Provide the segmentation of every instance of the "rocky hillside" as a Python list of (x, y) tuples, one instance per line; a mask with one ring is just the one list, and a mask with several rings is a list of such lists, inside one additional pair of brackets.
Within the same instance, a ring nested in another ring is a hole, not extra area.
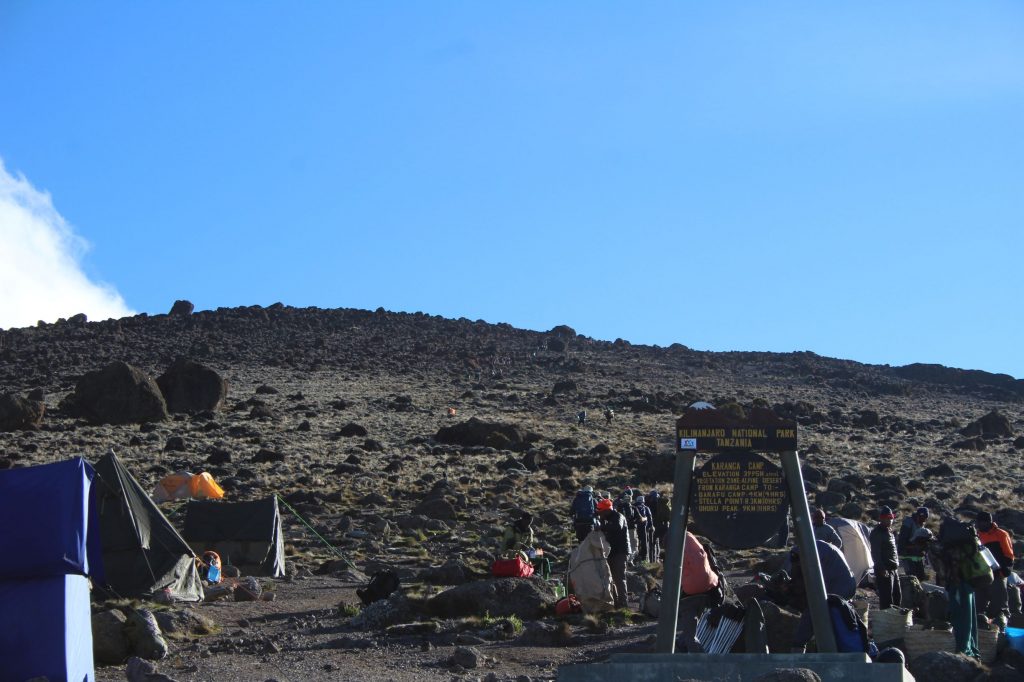
[[(43, 463), (79, 454), (94, 460), (113, 447), (145, 486), (177, 469), (209, 470), (235, 500), (279, 493), (363, 572), (385, 564), (399, 567), (407, 580), (449, 585), (485, 572), (503, 523), (519, 508), (534, 513), (539, 543), (563, 566), (571, 540), (566, 515), (572, 492), (586, 484), (616, 492), (627, 484), (669, 489), (674, 418), (692, 401), (767, 407), (798, 421), (809, 499), (840, 515), (865, 519), (881, 503), (907, 513), (922, 503), (947, 514), (992, 510), (1003, 527), (1023, 534), (1024, 382), (1002, 375), (925, 365), (879, 366), (822, 357), (811, 353), (699, 352), (678, 344), (664, 348), (594, 340), (563, 326), (541, 332), (470, 320), (380, 311), (300, 309), (279, 305), (196, 312), (180, 301), (172, 314), (89, 323), (82, 315), (56, 324), (0, 332), (0, 468)], [(289, 516), (288, 553), (294, 573), (329, 572), (342, 569), (333, 553)], [(722, 553), (735, 571), (750, 568), (771, 555), (768, 550)], [(585, 425), (576, 420), (581, 409), (589, 415)]]

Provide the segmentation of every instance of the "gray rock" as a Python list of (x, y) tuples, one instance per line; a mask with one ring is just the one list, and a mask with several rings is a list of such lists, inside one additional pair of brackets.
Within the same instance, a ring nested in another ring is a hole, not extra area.
[(781, 668), (771, 672), (762, 674), (754, 678), (753, 682), (822, 682), (821, 677), (812, 670), (805, 668)]
[(826, 490), (815, 493), (815, 504), (822, 507), (837, 507), (843, 505), (847, 499), (845, 495), (834, 491), (830, 491)]
[(214, 622), (196, 609), (187, 608), (171, 609), (156, 612), (155, 616), (162, 633), (169, 634), (207, 635), (211, 633), (215, 628)]
[(457, 517), (456, 509), (451, 503), (444, 499), (425, 499), (412, 510), (413, 514), (427, 517), (429, 519), (448, 521), (454, 521)]
[(62, 401), (61, 408), (69, 414), (82, 417), (94, 424), (121, 424), (160, 421), (169, 418), (167, 407), (159, 387), (155, 381), (141, 370), (123, 362), (114, 362), (99, 370), (87, 373), (79, 380), (74, 392)]
[(129, 647), (124, 630), (127, 619), (121, 611), (114, 609), (93, 614), (92, 621), (93, 653), (96, 662), (103, 665), (114, 665), (122, 663), (128, 656)]
[(969, 437), (980, 437), (984, 438), (1013, 437), (1013, 430), (1009, 418), (995, 410), (992, 411), (960, 430), (961, 435)]
[(387, 599), (382, 599), (374, 602), (365, 607), (358, 615), (351, 619), (350, 624), (355, 627), (359, 627), (369, 630), (377, 630), (386, 628), (390, 626), (409, 621), (413, 615), (412, 609), (407, 598), (399, 592), (395, 592)]
[(242, 579), (236, 586), (233, 593), (234, 601), (238, 602), (249, 601), (259, 601), (262, 594), (262, 585), (255, 577), (249, 576)]
[(451, 658), (452, 665), (458, 665), (465, 669), (474, 669), (479, 667), (484, 663), (485, 659), (484, 655), (477, 649), (473, 647), (457, 647), (454, 652)]
[(368, 433), (365, 427), (355, 423), (348, 423), (339, 430), (338, 435), (342, 437), (365, 437)]
[(228, 388), (227, 381), (211, 368), (184, 358), (178, 358), (172, 364), (156, 381), (163, 395), (169, 412), (182, 413), (220, 410), (227, 398)]
[(1011, 531), (1018, 536), (1024, 534), (1024, 512), (1011, 509), (1003, 509), (996, 512), (993, 516), (996, 523), (1003, 528)]
[(155, 666), (151, 663), (136, 657), (132, 657), (127, 663), (125, 672), (128, 682), (177, 682), (173, 678), (158, 672)]
[(194, 312), (194, 304), (187, 300), (176, 300), (169, 312), (170, 316), (188, 317)]
[(943, 651), (925, 653), (916, 657), (909, 663), (909, 669), (916, 679), (931, 682), (961, 682), (974, 679), (985, 670), (981, 663), (964, 655)]
[(7, 432), (19, 430), (31, 430), (38, 429), (41, 424), (45, 410), (45, 404), (41, 401), (26, 399), (14, 394), (2, 394), (0, 398), (0, 432)]
[(160, 660), (167, 655), (168, 647), (153, 613), (146, 609), (134, 609), (128, 616), (125, 630), (131, 653), (148, 660)]
[(438, 585), (460, 585), (466, 583), (474, 578), (474, 573), (462, 560), (452, 557), (447, 560), (442, 566), (429, 568), (424, 570), (420, 573), (420, 579), (428, 583)]
[(494, 617), (517, 616), (525, 620), (541, 618), (545, 605), (554, 601), (554, 593), (548, 583), (538, 580), (518, 578), (500, 578), (469, 583), (451, 588), (435, 596), (428, 601), (427, 607), (431, 612), (444, 617), (459, 617), (489, 614)]

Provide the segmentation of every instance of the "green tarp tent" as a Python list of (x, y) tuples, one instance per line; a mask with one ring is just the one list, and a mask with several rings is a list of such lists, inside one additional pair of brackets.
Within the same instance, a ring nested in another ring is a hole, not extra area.
[(279, 577), (285, 576), (285, 563), (282, 521), (276, 496), (260, 500), (241, 502), (231, 502), (207, 500), (190, 500), (186, 507), (183, 535), (197, 555), (211, 549), (220, 555), (223, 564), (237, 567), (243, 574)]
[(174, 601), (201, 601), (204, 595), (193, 552), (152, 500), (114, 453), (110, 452), (94, 464), (98, 480), (97, 493), (102, 554), (107, 580), (107, 589), (113, 596), (163, 599)]

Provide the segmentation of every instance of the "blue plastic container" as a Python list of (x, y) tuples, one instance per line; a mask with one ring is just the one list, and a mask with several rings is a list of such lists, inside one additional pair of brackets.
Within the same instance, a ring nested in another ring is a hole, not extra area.
[(1009, 646), (1020, 653), (1024, 653), (1024, 628), (1006, 627), (1006, 635)]

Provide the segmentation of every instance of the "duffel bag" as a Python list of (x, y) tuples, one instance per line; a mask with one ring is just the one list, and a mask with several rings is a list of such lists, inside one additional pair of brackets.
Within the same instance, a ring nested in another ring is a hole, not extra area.
[(498, 577), (519, 577), (524, 578), (532, 576), (535, 569), (530, 562), (518, 557), (507, 559), (498, 559), (492, 564), (491, 571), (493, 576)]

